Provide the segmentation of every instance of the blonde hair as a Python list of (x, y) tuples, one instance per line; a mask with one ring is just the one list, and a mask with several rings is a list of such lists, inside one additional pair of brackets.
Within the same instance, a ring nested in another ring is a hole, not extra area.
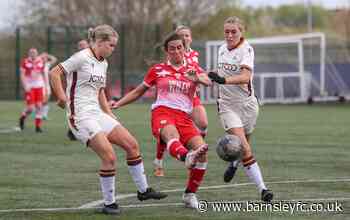
[(177, 33), (182, 30), (189, 30), (192, 35), (191, 31), (192, 32), (190, 28), (188, 26), (182, 25), (180, 25), (176, 27), (178, 28), (175, 29), (176, 34)]
[(241, 19), (235, 16), (231, 16), (233, 17), (228, 17), (224, 22), (224, 24), (228, 24), (226, 23), (233, 24), (238, 24), (238, 28), (239, 28), (241, 32), (244, 32), (245, 28), (244, 24)]
[(99, 25), (94, 28), (89, 28), (88, 31), (88, 41), (92, 42), (96, 42), (97, 39), (101, 39), (102, 41), (106, 41), (110, 40), (111, 37), (116, 37), (118, 40), (119, 36), (118, 34), (111, 26), (104, 24), (103, 25)]

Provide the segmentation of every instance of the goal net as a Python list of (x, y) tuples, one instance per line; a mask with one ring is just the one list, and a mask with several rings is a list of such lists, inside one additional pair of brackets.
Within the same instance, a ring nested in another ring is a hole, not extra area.
[[(253, 46), (255, 53), (254, 83), (255, 93), (262, 103), (294, 103), (307, 101), (309, 97), (314, 97), (327, 98), (330, 90), (326, 84), (327, 77), (326, 76), (325, 62), (326, 58), (326, 43), (324, 33), (307, 33), (296, 35), (280, 36), (251, 39), (247, 39), (249, 43)], [(217, 65), (218, 49), (225, 41), (206, 41), (206, 66), (207, 70), (217, 69)], [(201, 97), (203, 102), (210, 103), (215, 102), (217, 90), (215, 84), (213, 87), (201, 88)]]

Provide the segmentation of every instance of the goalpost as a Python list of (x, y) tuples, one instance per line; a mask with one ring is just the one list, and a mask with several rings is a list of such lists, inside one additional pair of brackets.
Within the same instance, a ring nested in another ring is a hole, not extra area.
[[(255, 61), (254, 80), (255, 93), (259, 98), (262, 103), (287, 103), (306, 102), (309, 97), (319, 97), (324, 98), (328, 97), (326, 87), (325, 64), (326, 46), (325, 33), (310, 33), (294, 35), (268, 37), (252, 39), (247, 39), (254, 49), (255, 53)], [(213, 70), (217, 69), (217, 65), (218, 49), (225, 41), (206, 41), (206, 70)], [(206, 103), (213, 103), (216, 99), (217, 89), (214, 85), (213, 87), (201, 88), (201, 98)]]

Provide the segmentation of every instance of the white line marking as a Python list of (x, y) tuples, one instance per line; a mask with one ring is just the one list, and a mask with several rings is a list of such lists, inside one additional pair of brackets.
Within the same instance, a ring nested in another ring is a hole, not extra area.
[[(22, 212), (57, 212), (70, 211), (91, 210), (97, 210), (101, 208), (102, 207), (89, 207), (81, 208), (77, 207), (79, 208), (47, 208), (25, 209), (10, 209), (0, 210), (0, 213)], [(276, 200), (272, 201), (275, 203), (282, 202), (296, 202), (300, 201), (309, 202), (333, 201), (350, 201), (350, 198), (346, 198), (340, 197), (338, 198), (306, 198), (300, 199), (280, 200)], [(163, 207), (180, 206), (184, 206), (184, 204), (182, 203), (152, 203), (150, 204), (138, 204), (122, 205), (119, 207), (128, 209), (129, 208), (135, 208), (156, 207)], [(234, 202), (240, 203), (253, 202), (257, 202), (261, 203), (263, 201), (257, 200), (235, 200)], [(208, 201), (208, 203), (212, 203), (214, 201)]]
[(21, 130), (20, 128), (15, 126), (16, 127), (4, 128), (0, 128), (0, 134), (13, 133), (22, 131)]
[[(55, 212), (62, 211), (74, 211), (92, 209), (98, 209), (98, 206), (102, 206), (103, 201), (101, 200), (90, 202), (79, 207), (73, 208), (47, 208), (25, 209), (12, 209), (0, 210), (0, 213), (19, 212), (31, 212), (46, 211), (50, 212), (51, 211)], [(298, 180), (276, 181), (266, 182), (266, 184), (283, 184), (306, 183), (323, 183), (346, 182), (350, 182), (350, 178), (343, 178), (341, 179), (329, 179), (319, 180), (315, 179), (303, 180)], [(350, 201), (350, 198), (306, 198), (308, 199), (303, 198), (303, 199), (279, 200), (274, 200), (274, 202), (283, 201), (287, 202), (304, 201)], [(123, 208), (133, 208), (150, 207), (173, 206), (182, 206), (182, 203), (157, 203), (153, 204), (136, 204), (120, 206)], [(243, 186), (254, 185), (254, 183), (239, 183), (237, 184), (233, 184), (210, 186), (200, 187), (200, 190), (221, 189), (225, 188), (229, 188)], [(120, 200), (128, 198), (136, 196), (135, 192), (130, 194), (122, 194), (116, 197)], [(181, 188), (177, 189), (167, 190), (161, 192), (181, 192), (185, 189)], [(237, 202), (248, 202), (246, 201), (234, 201)]]
[[(280, 181), (266, 182), (266, 184), (283, 184), (302, 183), (311, 183), (318, 182), (316, 183), (325, 182), (327, 183), (332, 182), (350, 182), (350, 178), (348, 179), (339, 179), (319, 180), (312, 179), (306, 180), (298, 180)], [(200, 187), (199, 190), (203, 190), (218, 189), (228, 188), (244, 186), (255, 185), (254, 183), (239, 183), (235, 184), (228, 184), (224, 185), (208, 186)], [(98, 206), (100, 206), (103, 204), (103, 200), (100, 200), (96, 201), (90, 202), (79, 207), (80, 208), (90, 208)], [(118, 200), (129, 198), (136, 196), (136, 194), (123, 194), (117, 197)], [(177, 192), (181, 192), (185, 190), (184, 188), (178, 188), (180, 189), (165, 190), (161, 191), (166, 193)]]
[[(79, 207), (77, 208), (83, 208), (81, 209), (87, 208), (91, 208), (99, 206), (101, 206), (103, 202), (103, 200), (96, 200), (98, 201), (93, 201), (86, 204), (82, 205)], [(132, 197), (134, 197), (137, 195), (134, 193), (130, 194), (124, 194), (118, 195), (116, 196), (116, 200), (120, 200)]]

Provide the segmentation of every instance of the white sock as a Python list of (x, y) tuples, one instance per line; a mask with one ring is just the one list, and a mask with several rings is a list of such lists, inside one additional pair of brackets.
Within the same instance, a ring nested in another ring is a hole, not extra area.
[(159, 159), (155, 158), (155, 160), (153, 162), (154, 165), (159, 168), (163, 168), (163, 159)]
[(49, 105), (50, 104), (45, 104), (43, 107), (43, 114), (42, 112), (44, 118), (45, 116), (47, 118), (48, 117)]
[(100, 183), (103, 196), (104, 202), (105, 205), (109, 205), (115, 203), (115, 176), (104, 177), (100, 176)]
[(130, 173), (137, 188), (139, 192), (143, 193), (147, 191), (148, 185), (146, 177), (144, 170), (144, 166), (142, 160), (141, 162), (135, 165), (128, 165), (129, 173)]
[(264, 183), (262, 175), (258, 164), (256, 162), (252, 164), (247, 166), (244, 166), (244, 170), (246, 175), (247, 175), (250, 180), (251, 181), (255, 183), (258, 188), (259, 192), (260, 192), (264, 189), (266, 189), (266, 187)]

